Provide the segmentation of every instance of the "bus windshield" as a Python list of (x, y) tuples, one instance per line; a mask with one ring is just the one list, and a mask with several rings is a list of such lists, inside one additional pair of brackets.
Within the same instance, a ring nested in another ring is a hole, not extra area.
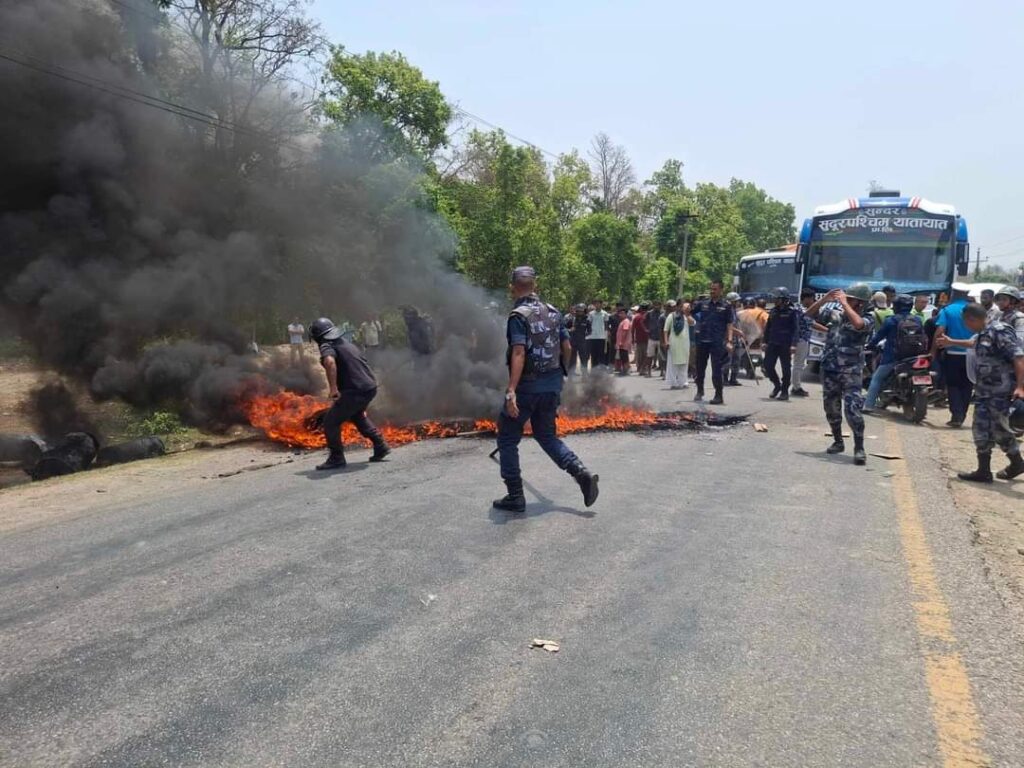
[(851, 210), (834, 216), (816, 217), (813, 222), (807, 265), (808, 284), (820, 291), (858, 281), (892, 283), (902, 291), (945, 290), (950, 282), (954, 265), (956, 224), (954, 217), (928, 214), (917, 209), (895, 208)]
[(743, 260), (738, 264), (738, 284), (737, 289), (742, 295), (751, 294), (769, 293), (775, 288), (783, 286), (794, 290), (797, 281), (794, 266), (794, 258), (763, 257)]

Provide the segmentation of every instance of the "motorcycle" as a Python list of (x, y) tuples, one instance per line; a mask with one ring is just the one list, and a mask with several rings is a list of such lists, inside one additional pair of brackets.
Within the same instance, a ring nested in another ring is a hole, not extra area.
[(883, 408), (893, 404), (901, 406), (905, 419), (918, 424), (926, 418), (929, 403), (934, 391), (936, 373), (931, 370), (931, 359), (929, 355), (921, 355), (901, 360), (896, 363), (893, 373), (885, 383), (879, 395), (878, 404)]

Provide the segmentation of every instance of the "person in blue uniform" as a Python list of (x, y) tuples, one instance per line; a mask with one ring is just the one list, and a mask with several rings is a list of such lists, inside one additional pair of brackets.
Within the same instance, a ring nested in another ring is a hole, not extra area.
[[(792, 371), (792, 356), (796, 349), (800, 334), (801, 312), (793, 307), (789, 290), (785, 287), (780, 287), (773, 290), (774, 306), (769, 314), (764, 333), (764, 343), (765, 353), (763, 366), (767, 376), (773, 385), (773, 390), (768, 397), (782, 401), (789, 401), (789, 395)], [(782, 376), (780, 381), (776, 368), (776, 362), (781, 363)]]
[(502, 476), (508, 495), (493, 502), (495, 508), (515, 513), (525, 512), (525, 499), (518, 451), (525, 424), (530, 423), (535, 441), (559, 467), (574, 478), (582, 490), (585, 506), (591, 507), (598, 497), (598, 475), (591, 473), (557, 435), (556, 421), (566, 364), (571, 355), (569, 337), (558, 309), (541, 301), (536, 292), (536, 272), (531, 266), (520, 266), (513, 271), (511, 289), (515, 305), (508, 319), (507, 328), (509, 380), (503, 408), (499, 416), (497, 441)]
[(700, 402), (704, 400), (704, 385), (707, 367), (710, 360), (712, 371), (712, 379), (715, 395), (709, 404), (714, 405), (723, 405), (724, 371), (733, 348), (733, 339), (736, 322), (736, 314), (733, 308), (723, 296), (723, 283), (717, 279), (711, 283), (710, 297), (700, 301), (694, 309), (694, 314), (697, 320), (696, 395), (693, 401)]

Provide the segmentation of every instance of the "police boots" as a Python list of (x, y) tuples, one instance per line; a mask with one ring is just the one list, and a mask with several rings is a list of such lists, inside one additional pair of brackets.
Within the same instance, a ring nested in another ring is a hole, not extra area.
[(866, 453), (864, 447), (864, 439), (863, 435), (855, 435), (854, 438), (855, 447), (854, 452), (854, 465), (866, 465)]
[(521, 513), (525, 512), (526, 506), (522, 480), (505, 480), (506, 487), (508, 492), (506, 496), (493, 502), (493, 507), (500, 510), (513, 513)]
[(598, 486), (599, 476), (595, 474), (591, 474), (582, 463), (577, 463), (570, 466), (567, 471), (575, 478), (583, 494), (585, 507), (591, 507), (597, 499), (599, 494), (599, 490)]
[(833, 428), (833, 434), (834, 442), (826, 449), (826, 453), (832, 455), (845, 452), (845, 445), (841, 428), (837, 429)]
[(993, 483), (993, 475), (991, 471), (991, 453), (977, 453), (978, 468), (973, 472), (968, 473), (964, 472), (958, 473), (959, 479), (970, 482), (989, 483)]
[(323, 463), (316, 466), (316, 470), (331, 470), (342, 469), (347, 466), (347, 462), (342, 452), (338, 451), (331, 451), (328, 456), (327, 460)]
[(1020, 453), (1009, 454), (1010, 463), (1007, 467), (996, 474), (999, 479), (1010, 480), (1024, 473), (1024, 459)]

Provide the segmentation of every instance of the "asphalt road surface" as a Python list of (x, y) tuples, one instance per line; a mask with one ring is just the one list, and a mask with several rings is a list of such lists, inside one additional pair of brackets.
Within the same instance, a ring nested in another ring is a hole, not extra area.
[[(493, 512), (489, 502), (503, 491), (487, 443), (466, 438), (399, 448), (386, 465), (365, 465), (362, 451), (344, 474), (316, 473), (314, 455), (222, 478), (196, 476), (205, 454), (150, 462), (145, 482), (125, 466), (0, 495), (0, 766), (829, 766), (1024, 765), (1024, 646), (1018, 608), (1001, 603), (987, 578), (962, 512), (955, 509), (927, 427), (872, 419), (868, 449), (902, 456), (855, 469), (849, 457), (828, 458), (819, 396), (782, 405), (764, 400), (767, 390), (748, 384), (728, 392), (727, 412), (754, 413), (770, 432), (758, 435), (749, 425), (700, 433), (608, 434), (570, 437), (570, 444), (601, 477), (601, 498), (591, 512), (583, 509), (577, 488), (529, 441), (523, 447), (530, 509), (522, 518)], [(679, 409), (692, 397), (632, 378), (626, 386), (659, 409)], [(59, 508), (13, 509), (64, 488)], [(131, 493), (95, 495), (120, 474)], [(532, 638), (557, 640), (559, 653), (529, 648)]]

